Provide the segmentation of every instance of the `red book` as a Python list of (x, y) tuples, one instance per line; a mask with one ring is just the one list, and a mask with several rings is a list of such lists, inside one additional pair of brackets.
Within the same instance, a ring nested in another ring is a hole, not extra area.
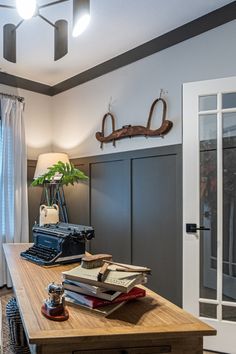
[(71, 291), (66, 290), (65, 293), (66, 297), (67, 295), (71, 298), (75, 300), (82, 305), (89, 306), (87, 307), (93, 308), (97, 308), (101, 306), (109, 305), (126, 301), (130, 301), (130, 300), (145, 296), (146, 295), (146, 291), (145, 290), (138, 287), (135, 287), (132, 289), (127, 293), (121, 293), (118, 297), (111, 301), (107, 300), (100, 299), (96, 297), (88, 295), (81, 294)]

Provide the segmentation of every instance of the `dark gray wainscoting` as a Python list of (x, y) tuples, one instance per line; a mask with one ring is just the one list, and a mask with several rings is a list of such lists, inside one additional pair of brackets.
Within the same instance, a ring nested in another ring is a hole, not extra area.
[[(84, 225), (90, 225), (90, 213), (89, 204), (90, 196), (89, 191), (90, 181), (83, 181), (73, 186), (68, 186), (64, 187), (65, 196), (68, 213), (69, 222), (72, 223)], [(81, 169), (86, 175), (90, 175), (89, 167), (89, 163), (83, 164), (79, 163), (77, 159), (76, 161), (77, 162), (73, 161), (77, 168)]]
[(70, 222), (85, 224), (90, 223), (95, 229), (95, 238), (91, 243), (91, 252), (111, 252), (115, 260), (150, 266), (153, 270), (148, 282), (149, 287), (178, 305), (182, 305), (182, 181), (181, 144), (172, 146), (155, 148), (76, 159), (72, 159), (73, 163), (82, 170), (88, 173), (90, 177), (89, 181), (74, 187), (67, 187), (66, 192), (66, 198), (69, 211)]
[(34, 160), (28, 160), (27, 163), (27, 171), (28, 191), (28, 208), (29, 214), (28, 212), (29, 218), (29, 239), (31, 243), (33, 240), (32, 232), (32, 228), (35, 223), (35, 222), (39, 223), (39, 211), (40, 203), (42, 192), (42, 187), (33, 187), (32, 188), (31, 183), (33, 180), (34, 174), (36, 166), (36, 161)]
[(130, 206), (131, 202), (130, 197), (130, 169), (129, 160), (119, 160), (117, 161), (111, 161), (96, 163), (91, 163), (91, 175), (90, 206), (91, 212), (90, 216), (91, 224), (95, 229), (95, 238), (91, 243), (91, 250), (95, 253), (111, 253), (114, 259), (121, 262), (131, 262), (131, 244), (130, 239), (131, 229)]
[(181, 304), (182, 264), (181, 249), (182, 245), (181, 240), (181, 196), (178, 191), (182, 181), (178, 177), (178, 158), (176, 154), (170, 155), (148, 157), (132, 160), (132, 173), (133, 177), (132, 190), (132, 260), (134, 264), (141, 264), (149, 266), (153, 271), (148, 283), (151, 287), (167, 297), (173, 302)]
[[(65, 187), (65, 196), (68, 209), (69, 222), (95, 226), (95, 239), (91, 241), (90, 248), (92, 252), (107, 252), (113, 255), (114, 260), (149, 266), (152, 268), (152, 274), (148, 280), (148, 287), (180, 306), (182, 302), (182, 156), (181, 145), (163, 147), (82, 158), (72, 159), (74, 164), (90, 176), (89, 181), (82, 182), (76, 185)], [(29, 186), (29, 221), (31, 229), (36, 219), (38, 222), (39, 206), (42, 188)], [(33, 177), (36, 161), (28, 161), (28, 179), (30, 183)]]

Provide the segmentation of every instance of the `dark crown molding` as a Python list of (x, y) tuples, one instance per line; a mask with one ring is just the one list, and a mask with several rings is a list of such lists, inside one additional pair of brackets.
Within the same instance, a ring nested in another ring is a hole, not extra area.
[(17, 88), (19, 88), (31, 91), (38, 93), (47, 95), (52, 96), (52, 89), (53, 87), (48, 85), (37, 82), (23, 78), (6, 73), (0, 72), (0, 84), (2, 84)]
[(236, 19), (236, 1), (233, 2), (183, 25), (169, 32), (128, 51), (92, 68), (59, 83), (53, 86), (50, 86), (8, 74), (0, 72), (0, 84), (3, 84), (24, 89), (51, 96), (53, 96), (89, 81), (141, 59), (189, 39)]

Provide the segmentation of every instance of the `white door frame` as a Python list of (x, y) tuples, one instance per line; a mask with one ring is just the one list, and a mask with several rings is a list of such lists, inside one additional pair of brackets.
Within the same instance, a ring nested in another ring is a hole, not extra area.
[[(199, 147), (198, 102), (199, 95), (206, 95), (217, 94), (218, 102), (217, 110), (211, 112), (217, 114), (217, 188), (218, 192), (217, 197), (217, 203), (218, 215), (222, 215), (223, 202), (222, 153), (222, 125), (221, 94), (225, 92), (236, 92), (236, 77), (227, 78), (190, 83), (183, 84), (183, 308), (199, 317), (199, 271), (200, 267), (199, 246), (199, 234), (190, 234), (186, 233), (186, 223), (194, 223), (198, 225), (200, 220), (199, 209), (200, 183), (199, 163), (200, 159)], [(235, 350), (232, 354), (236, 354), (236, 322), (222, 321), (222, 307), (217, 305), (217, 315), (218, 319), (202, 319), (207, 323), (218, 329), (217, 341), (215, 337), (207, 338), (204, 342), (206, 348), (218, 351), (227, 352), (227, 344), (231, 343)], [(222, 217), (217, 217), (217, 228), (218, 232), (217, 241), (218, 246), (217, 255), (217, 269), (222, 269), (222, 246), (223, 224)], [(222, 300), (222, 272), (217, 272), (217, 300), (209, 300), (208, 303), (225, 304)]]

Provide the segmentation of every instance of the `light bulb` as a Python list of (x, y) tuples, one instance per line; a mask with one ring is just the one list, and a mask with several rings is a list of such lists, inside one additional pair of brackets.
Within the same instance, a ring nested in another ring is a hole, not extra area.
[(36, 10), (36, 0), (16, 0), (16, 7), (18, 12), (21, 17), (25, 20), (32, 18)]
[(79, 36), (87, 27), (90, 21), (90, 15), (88, 14), (84, 14), (83, 16), (79, 18), (75, 24), (73, 29), (72, 36), (75, 37)]
[(90, 21), (90, 0), (73, 0), (73, 26), (72, 35), (73, 37), (77, 37), (79, 35), (85, 30), (88, 25)]

